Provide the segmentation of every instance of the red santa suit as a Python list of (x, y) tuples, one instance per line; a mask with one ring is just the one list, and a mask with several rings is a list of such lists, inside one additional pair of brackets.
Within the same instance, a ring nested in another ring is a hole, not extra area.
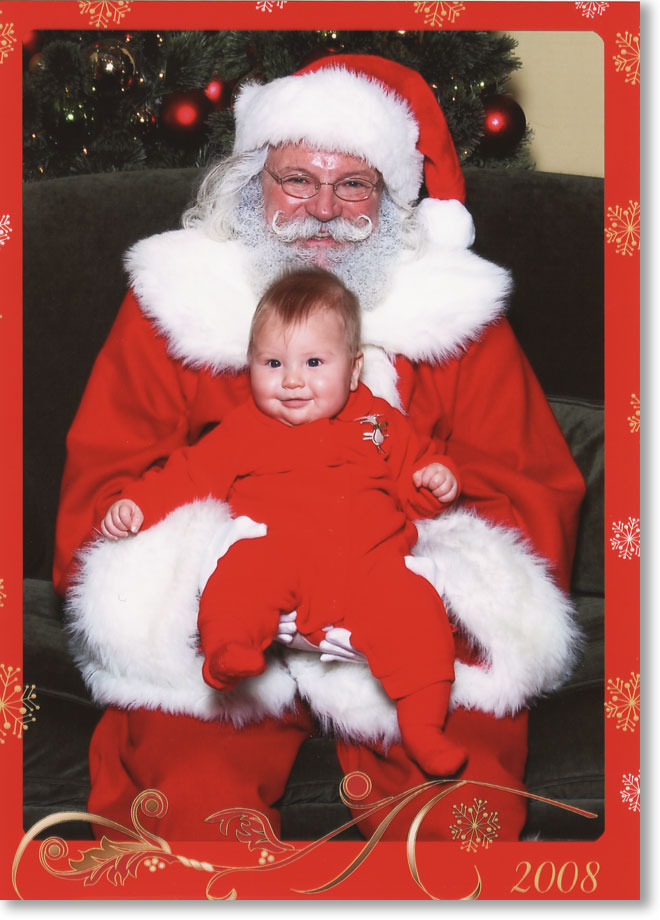
[[(132, 287), (97, 361), (69, 436), (57, 532), (55, 583), (66, 596), (69, 623), (79, 666), (95, 699), (108, 707), (92, 740), (90, 810), (128, 824), (133, 797), (144, 788), (157, 787), (169, 798), (169, 810), (151, 825), (165, 839), (217, 838), (217, 826), (203, 819), (225, 807), (258, 808), (279, 829), (276, 807), (301, 743), (315, 730), (332, 734), (344, 772), (359, 770), (370, 776), (371, 790), (359, 805), (410, 789), (428, 780), (401, 746), (395, 708), (365, 664), (321, 662), (317, 654), (292, 651), (271, 655), (267, 671), (222, 694), (204, 684), (196, 639), (197, 598), (219, 559), (236, 540), (261, 537), (264, 530), (245, 516), (232, 518), (225, 504), (212, 499), (190, 503), (128, 541), (88, 540), (110, 504), (130, 483), (180, 449), (193, 444), (249, 395), (245, 353), (255, 301), (248, 250), (237, 240), (218, 242), (201, 227), (161, 234), (136, 244), (126, 259)], [(458, 633), (454, 685), (445, 735), (470, 751), (460, 778), (492, 784), (477, 793), (500, 818), (499, 839), (517, 840), (525, 818), (525, 799), (494, 787), (523, 789), (529, 702), (560, 685), (575, 657), (577, 632), (566, 595), (584, 485), (542, 391), (503, 314), (509, 284), (508, 273), (471, 253), (472, 223), (456, 191), (437, 189), (438, 162), (424, 177), (431, 196), (415, 208), (420, 245), (393, 258), (384, 298), (363, 316), (364, 383), (378, 396), (405, 413), (421, 438), (428, 438), (462, 471), (462, 507), (417, 525), (416, 562), (442, 598)], [(415, 117), (400, 129), (386, 112), (365, 120), (371, 103), (332, 58), (332, 82), (320, 106), (315, 83), (308, 103), (290, 104), (290, 79), (244, 90), (236, 104), (237, 151), (304, 139), (319, 150), (345, 150), (372, 163), (404, 201), (414, 200), (422, 176)], [(453, 797), (447, 796), (426, 815), (418, 836), (451, 840)], [(405, 838), (414, 815), (403, 810), (387, 826), (386, 837)], [(433, 118), (422, 122), (422, 133), (437, 131), (442, 115), (433, 98)], [(404, 157), (383, 142), (408, 130)], [(393, 100), (370, 81), (365, 89), (387, 108)], [(406, 630), (407, 607), (384, 630)], [(360, 825), (366, 834), (382, 820), (382, 812)], [(418, 169), (408, 188), (398, 183)], [(256, 118), (249, 124), (242, 98)], [(454, 153), (452, 175), (461, 176)]]
[[(213, 243), (197, 231), (177, 231), (139, 243), (129, 259), (137, 288), (157, 270), (159, 281), (151, 295), (128, 296), (97, 362), (70, 435), (58, 528), (57, 585), (66, 592), (79, 665), (96, 699), (111, 707), (100, 722), (91, 751), (92, 791), (89, 809), (127, 823), (133, 796), (152, 785), (167, 793), (171, 807), (158, 830), (180, 838), (216, 833), (203, 819), (223, 806), (258, 807), (279, 827), (273, 804), (281, 795), (297, 750), (314, 725), (295, 702), (302, 697), (319, 723), (338, 736), (338, 754), (346, 772), (359, 769), (371, 777), (374, 799), (417, 785), (426, 778), (399, 746), (396, 712), (364, 666), (323, 662), (298, 651), (274, 658), (264, 675), (244, 681), (230, 694), (220, 694), (203, 684), (200, 661), (189, 639), (195, 630), (197, 593), (217, 560), (219, 535), (241, 526), (213, 499), (188, 505), (128, 542), (94, 541), (76, 558), (76, 551), (128, 483), (180, 447), (191, 443), (248, 395), (248, 377), (241, 370), (254, 300), (240, 266), (245, 256), (239, 243)], [(567, 588), (583, 483), (532, 372), (501, 313), (506, 275), (465, 251), (450, 260), (455, 274), (459, 262), (478, 265), (500, 283), (498, 298), (452, 298), (442, 280), (442, 260), (427, 257), (401, 267), (386, 302), (365, 317), (365, 381), (404, 410), (421, 436), (432, 438), (461, 469), (464, 507), (421, 524), (415, 553), (433, 561), (436, 585), (462, 634), (446, 734), (471, 751), (464, 776), (521, 789), (526, 753), (526, 703), (560, 683), (573, 656), (576, 635), (568, 603), (558, 587)], [(497, 804), (503, 834), (514, 840), (524, 821), (524, 801), (511, 794), (490, 792), (489, 802)], [(422, 829), (448, 838), (452, 813), (437, 806)], [(203, 297), (191, 256), (206, 248), (209, 282)], [(195, 285), (196, 330), (190, 323), (188, 284)], [(208, 325), (215, 326), (215, 368), (208, 359)], [(389, 833), (405, 834), (407, 827), (393, 821)], [(429, 317), (435, 313), (434, 341), (429, 338)], [(399, 341), (408, 352), (391, 359)]]
[[(143, 528), (158, 522), (175, 507), (209, 495), (228, 502), (234, 514), (248, 516), (268, 525), (266, 537), (234, 543), (209, 580), (201, 597), (198, 624), (205, 657), (230, 643), (265, 650), (276, 636), (280, 613), (296, 609), (298, 631), (318, 644), (326, 624), (350, 628), (354, 646), (365, 653), (372, 674), (381, 681), (390, 699), (399, 699), (440, 681), (453, 681), (454, 642), (441, 599), (426, 580), (407, 569), (404, 560), (418, 539), (413, 519), (436, 516), (448, 508), (428, 490), (415, 488), (412, 473), (434, 462), (451, 463), (427, 440), (421, 440), (401, 413), (360, 384), (336, 418), (324, 418), (301, 426), (288, 426), (263, 414), (250, 399), (192, 448), (176, 451), (163, 468), (152, 470), (124, 489), (124, 496), (135, 501), (144, 514)], [(406, 607), (411, 611), (410, 628), (403, 636), (388, 627)]]

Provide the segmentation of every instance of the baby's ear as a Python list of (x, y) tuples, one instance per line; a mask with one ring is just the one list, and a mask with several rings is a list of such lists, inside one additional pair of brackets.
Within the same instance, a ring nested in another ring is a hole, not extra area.
[(357, 388), (364, 363), (364, 357), (362, 352), (358, 352), (354, 357), (350, 385), (350, 390), (354, 392)]

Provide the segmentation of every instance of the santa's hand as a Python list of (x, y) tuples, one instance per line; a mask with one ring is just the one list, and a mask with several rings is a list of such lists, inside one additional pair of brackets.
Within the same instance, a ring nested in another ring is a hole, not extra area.
[(341, 627), (324, 627), (325, 636), (318, 646), (322, 652), (320, 661), (340, 661), (356, 663), (366, 663), (366, 658), (362, 653), (355, 649), (351, 643), (351, 632)]
[(278, 630), (274, 638), (278, 642), (285, 645), (289, 648), (319, 653), (319, 647), (311, 643), (301, 634), (297, 630), (297, 626), (296, 622), (297, 612), (293, 611), (279, 616)]

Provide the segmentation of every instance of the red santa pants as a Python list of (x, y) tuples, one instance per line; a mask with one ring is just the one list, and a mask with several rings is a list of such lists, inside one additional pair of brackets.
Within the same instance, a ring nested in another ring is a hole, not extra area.
[(389, 697), (396, 700), (439, 681), (453, 681), (454, 639), (442, 600), (427, 580), (406, 569), (401, 538), (393, 538), (365, 554), (352, 557), (346, 541), (327, 543), (325, 554), (312, 536), (308, 542), (288, 531), (275, 531), (266, 538), (238, 541), (219, 562), (201, 597), (198, 620), (202, 648), (206, 657), (219, 647), (232, 642), (264, 649), (274, 640), (280, 613), (298, 610), (297, 629), (318, 645), (323, 625), (344, 626), (352, 631), (352, 644), (366, 656), (372, 674), (380, 681)]
[[(90, 748), (91, 791), (88, 810), (131, 828), (130, 811), (132, 801), (142, 789), (157, 788), (168, 798), (168, 812), (159, 819), (143, 818), (145, 827), (168, 840), (220, 840), (217, 823), (206, 823), (204, 819), (223, 808), (256, 809), (268, 818), (276, 834), (280, 833), (280, 817), (273, 805), (281, 797), (301, 743), (315, 731), (311, 716), (302, 709), (279, 720), (270, 718), (239, 729), (226, 722), (204, 722), (190, 717), (145, 710), (106, 710), (95, 731)], [(482, 712), (456, 709), (448, 717), (445, 732), (453, 741), (469, 749), (469, 759), (459, 778), (476, 781), (458, 788), (429, 811), (419, 830), (418, 840), (452, 840), (459, 817), (481, 800), (483, 813), (494, 828), (494, 840), (517, 840), (525, 820), (525, 797), (477, 784), (483, 782), (523, 790), (522, 778), (526, 756), (527, 712), (499, 719)], [(377, 801), (412, 789), (430, 779), (409, 759), (400, 745), (393, 745), (388, 753), (362, 745), (339, 743), (337, 749), (344, 773), (359, 771), (369, 777), (372, 792), (358, 804)], [(446, 787), (440, 784), (412, 801), (385, 830), (384, 839), (404, 840), (413, 819), (425, 802)], [(387, 806), (358, 825), (367, 838), (390, 811)], [(95, 825), (99, 837), (105, 829)]]

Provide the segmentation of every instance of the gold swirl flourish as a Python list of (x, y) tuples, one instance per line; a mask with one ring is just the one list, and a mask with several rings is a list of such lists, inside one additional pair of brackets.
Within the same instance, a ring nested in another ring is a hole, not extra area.
[[(110, 819), (84, 812), (69, 811), (56, 813), (40, 820), (24, 835), (16, 851), (12, 865), (12, 884), (19, 899), (23, 900), (17, 885), (18, 867), (29, 843), (45, 830), (57, 824), (75, 821), (91, 822), (133, 838), (135, 842), (127, 841), (110, 841), (105, 835), (100, 842), (100, 848), (91, 848), (83, 853), (79, 861), (69, 860), (69, 870), (59, 869), (51, 863), (67, 856), (69, 847), (61, 838), (55, 837), (48, 838), (42, 842), (39, 852), (40, 864), (52, 875), (62, 878), (83, 880), (87, 884), (93, 884), (105, 873), (114, 884), (124, 882), (127, 874), (135, 875), (137, 861), (155, 853), (170, 858), (173, 852), (167, 841), (148, 832), (143, 828), (138, 816), (141, 809), (148, 816), (162, 817), (168, 806), (166, 797), (159, 790), (145, 790), (134, 799), (131, 808), (131, 819), (136, 830), (132, 830)], [(122, 857), (126, 865), (124, 875), (116, 864)], [(114, 863), (115, 875), (109, 875)]]
[[(323, 885), (310, 889), (289, 889), (297, 893), (311, 895), (326, 891), (341, 884), (368, 858), (397, 814), (423, 792), (432, 788), (445, 787), (418, 810), (410, 824), (406, 841), (407, 864), (413, 880), (429, 899), (439, 900), (422, 882), (416, 859), (416, 841), (422, 822), (438, 802), (461, 787), (472, 785), (499, 790), (543, 802), (589, 818), (597, 818), (596, 814), (550, 799), (512, 788), (476, 780), (437, 779), (367, 805), (358, 800), (364, 796), (351, 797), (348, 791), (352, 779), (371, 781), (363, 774), (347, 774), (340, 786), (340, 796), (346, 804), (362, 813), (320, 838), (298, 849), (277, 839), (265, 815), (250, 810), (249, 818), (253, 828), (259, 819), (272, 849), (284, 855), (279, 858), (272, 855), (260, 865), (219, 865), (174, 854), (167, 841), (148, 831), (142, 825), (140, 815), (158, 818), (167, 813), (167, 798), (159, 790), (145, 790), (136, 797), (131, 808), (133, 830), (105, 817), (84, 812), (60, 812), (41, 819), (24, 835), (16, 851), (12, 865), (12, 884), (19, 899), (23, 900), (17, 885), (18, 868), (28, 846), (45, 828), (71, 821), (87, 821), (118, 832), (132, 839), (117, 841), (104, 836), (95, 846), (81, 852), (80, 859), (69, 859), (69, 869), (56, 868), (52, 862), (68, 857), (68, 845), (58, 836), (42, 841), (39, 856), (42, 867), (58, 878), (80, 881), (91, 886), (104, 877), (113, 884), (124, 884), (129, 877), (136, 878), (139, 867), (157, 862), (160, 869), (174, 861), (185, 867), (211, 874), (205, 891), (207, 900), (238, 900), (236, 887), (217, 897), (211, 892), (215, 884), (230, 873), (280, 870), (302, 859), (346, 830), (385, 807), (391, 808), (372, 835), (345, 869)], [(223, 818), (234, 819), (241, 810), (234, 808), (211, 815), (228, 832), (232, 822)], [(481, 896), (482, 882), (476, 865), (476, 888), (459, 900), (475, 900)], [(260, 838), (252, 834), (241, 839), (251, 850)]]

